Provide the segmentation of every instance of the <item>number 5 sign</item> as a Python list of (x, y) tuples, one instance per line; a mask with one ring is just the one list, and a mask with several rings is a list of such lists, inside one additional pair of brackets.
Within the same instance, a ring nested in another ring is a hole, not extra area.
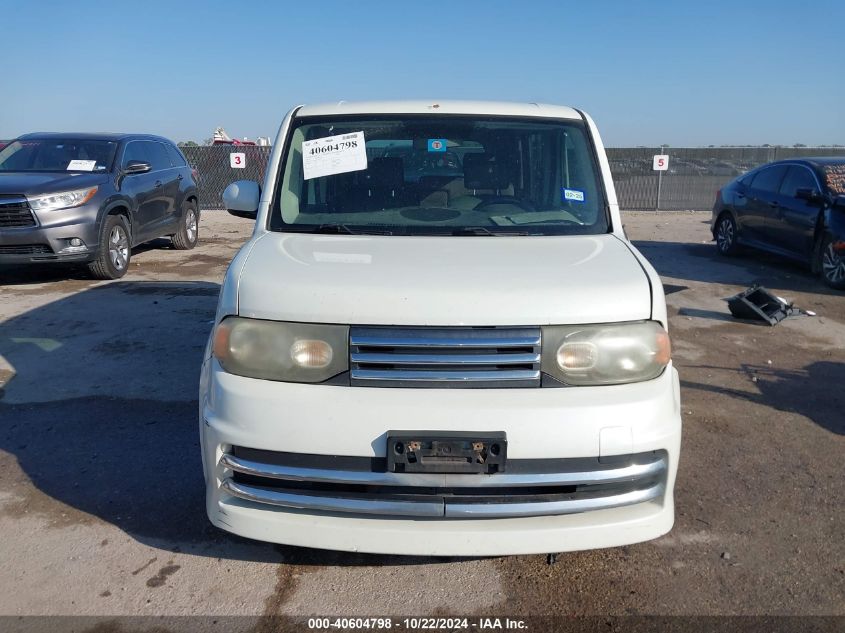
[(230, 153), (230, 168), (245, 168), (245, 153)]
[(658, 171), (663, 171), (668, 170), (669, 162), (669, 155), (654, 155), (653, 160), (653, 170)]

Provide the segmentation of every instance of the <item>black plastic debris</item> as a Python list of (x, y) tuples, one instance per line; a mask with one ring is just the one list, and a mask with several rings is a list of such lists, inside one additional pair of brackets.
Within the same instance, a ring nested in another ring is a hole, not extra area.
[(802, 311), (779, 297), (775, 296), (765, 288), (756, 284), (750, 288), (735, 296), (728, 299), (728, 305), (731, 313), (735, 318), (754, 320), (762, 320), (773, 326), (789, 316), (801, 315)]
[(689, 288), (688, 286), (669, 284), (663, 284), (664, 293), (665, 295), (674, 294), (672, 293), (680, 292)]

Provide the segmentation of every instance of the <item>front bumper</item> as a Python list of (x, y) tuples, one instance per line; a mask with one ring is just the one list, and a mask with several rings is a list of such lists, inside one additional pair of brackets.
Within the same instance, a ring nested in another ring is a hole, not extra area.
[[(466, 390), (396, 389), (279, 383), (238, 377), (222, 372), (214, 359), (203, 366), (200, 399), (200, 422), (209, 518), (218, 527), (249, 538), (308, 547), (380, 553), (428, 555), (491, 555), (556, 552), (615, 546), (653, 539), (670, 530), (674, 519), (672, 492), (677, 469), (681, 428), (677, 372), (670, 366), (660, 378), (643, 383), (605, 387)], [(517, 471), (491, 475), (400, 474), (381, 472), (377, 461), (385, 456), (387, 430), (507, 432), (508, 459)], [(338, 465), (315, 469), (301, 459), (331, 455)], [(294, 464), (266, 457), (245, 459), (243, 454), (265, 456), (275, 452)], [(360, 460), (373, 462), (373, 467), (360, 467)]]
[[(32, 214), (36, 220), (35, 226), (19, 227), (0, 227), (0, 264), (17, 264), (63, 262), (84, 262), (93, 260), (96, 256), (99, 243), (97, 216), (99, 205), (84, 205), (77, 208)], [(72, 238), (81, 239), (88, 248), (83, 252), (68, 252), (69, 243)]]

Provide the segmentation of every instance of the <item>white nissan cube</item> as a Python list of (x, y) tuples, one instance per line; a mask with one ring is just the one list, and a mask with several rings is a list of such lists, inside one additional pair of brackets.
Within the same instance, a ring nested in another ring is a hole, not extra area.
[(372, 553), (458, 556), (545, 553), (618, 546), (656, 538), (670, 530), (674, 521), (673, 488), (678, 465), (681, 430), (678, 375), (671, 363), (664, 293), (657, 273), (625, 236), (605, 151), (593, 120), (581, 110), (558, 106), (486, 102), (354, 102), (296, 107), (285, 117), (273, 147), (263, 185), (238, 180), (223, 195), (231, 214), (257, 218), (253, 235), (232, 261), (221, 290), (216, 320), (202, 364), (199, 404), (201, 442), (209, 519), (217, 527), (249, 538), (300, 546)]

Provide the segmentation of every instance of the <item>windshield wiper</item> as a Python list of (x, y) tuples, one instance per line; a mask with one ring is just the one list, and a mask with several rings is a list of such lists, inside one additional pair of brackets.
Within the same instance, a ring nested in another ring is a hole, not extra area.
[(524, 231), (492, 231), (482, 226), (468, 226), (454, 229), (450, 234), (454, 236), (462, 236), (466, 235), (477, 236), (521, 236), (530, 235), (531, 233)]
[(393, 231), (378, 229), (369, 229), (365, 228), (359, 229), (352, 229), (347, 225), (340, 223), (326, 223), (317, 226), (308, 232), (320, 234), (364, 234), (387, 235), (392, 235)]
[(344, 224), (336, 223), (327, 223), (316, 226), (308, 232), (319, 233), (330, 233), (355, 234), (349, 227)]

